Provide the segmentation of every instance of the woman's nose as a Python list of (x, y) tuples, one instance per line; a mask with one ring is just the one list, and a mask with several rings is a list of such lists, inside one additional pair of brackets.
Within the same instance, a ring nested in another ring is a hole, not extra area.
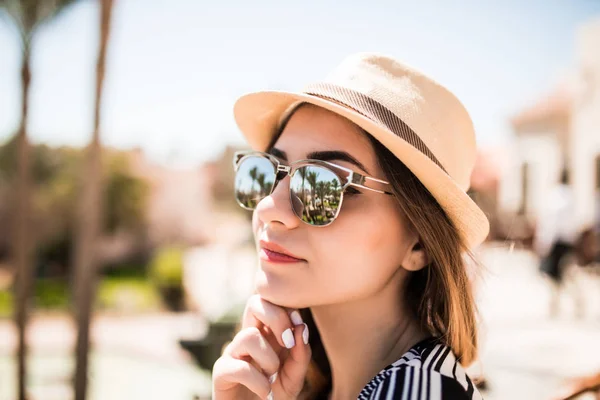
[(254, 212), (256, 217), (264, 224), (270, 223), (272, 225), (279, 224), (284, 226), (288, 229), (292, 229), (298, 226), (300, 221), (296, 216), (291, 206), (289, 193), (290, 177), (287, 176), (280, 180), (274, 188), (272, 193), (264, 198), (258, 203)]

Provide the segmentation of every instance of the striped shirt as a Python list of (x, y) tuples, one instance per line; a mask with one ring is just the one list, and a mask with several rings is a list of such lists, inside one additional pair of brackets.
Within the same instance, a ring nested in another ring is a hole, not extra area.
[(457, 400), (481, 400), (482, 396), (469, 378), (449, 347), (442, 344), (435, 338), (428, 338), (416, 344), (398, 360), (381, 371), (365, 386), (359, 395), (358, 400), (444, 400), (448, 399)]

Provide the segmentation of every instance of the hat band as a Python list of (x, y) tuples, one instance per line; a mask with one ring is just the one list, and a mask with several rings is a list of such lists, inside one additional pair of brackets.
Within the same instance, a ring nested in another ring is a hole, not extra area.
[(308, 86), (304, 91), (304, 93), (334, 102), (349, 108), (374, 122), (379, 124), (386, 128), (407, 142), (426, 156), (445, 172), (446, 170), (427, 146), (415, 132), (403, 121), (391, 111), (383, 105), (375, 100), (357, 91), (333, 84), (325, 83), (316, 83)]

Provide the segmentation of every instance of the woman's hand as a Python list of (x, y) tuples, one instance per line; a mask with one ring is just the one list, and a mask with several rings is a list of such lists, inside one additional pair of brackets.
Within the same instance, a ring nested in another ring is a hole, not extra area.
[(213, 369), (213, 400), (241, 400), (254, 398), (281, 400), (296, 399), (302, 389), (311, 357), (311, 350), (308, 344), (308, 328), (303, 322), (297, 310), (289, 310), (266, 301), (258, 295), (253, 295), (247, 302), (243, 317), (242, 329), (225, 349), (222, 356), (215, 363)]

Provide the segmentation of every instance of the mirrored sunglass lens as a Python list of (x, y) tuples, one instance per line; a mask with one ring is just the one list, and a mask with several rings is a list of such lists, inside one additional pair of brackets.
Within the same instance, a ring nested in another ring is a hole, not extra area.
[(275, 170), (273, 165), (268, 159), (258, 156), (251, 156), (244, 159), (239, 166), (236, 173), (235, 178), (234, 190), (236, 199), (241, 206), (250, 209), (254, 209), (260, 200), (270, 194), (275, 178)]
[(340, 204), (341, 196), (341, 182), (337, 175), (331, 171), (323, 167), (311, 166), (307, 166), (296, 169), (290, 183), (290, 194), (292, 199), (293, 209), (297, 216), (307, 223), (320, 226), (330, 224), (334, 219)]

